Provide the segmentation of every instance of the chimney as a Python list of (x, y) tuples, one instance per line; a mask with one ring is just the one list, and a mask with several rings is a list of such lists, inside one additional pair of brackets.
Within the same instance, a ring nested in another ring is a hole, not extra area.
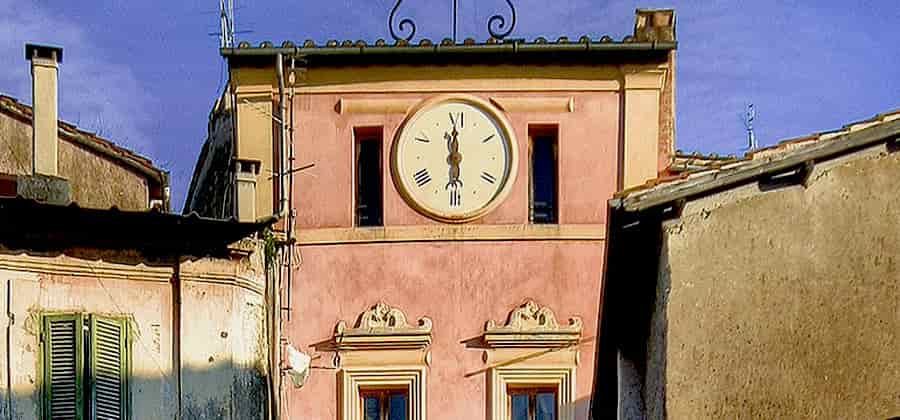
[(58, 176), (58, 147), (57, 143), (58, 127), (58, 64), (62, 62), (62, 48), (50, 46), (31, 44), (26, 44), (25, 49), (26, 60), (31, 61), (32, 85), (33, 121), (33, 173), (43, 175)]
[(256, 199), (257, 193), (256, 189), (257, 179), (261, 166), (261, 162), (257, 160), (247, 159), (237, 159), (236, 164), (236, 214), (238, 222), (252, 222), (256, 220)]
[(634, 30), (634, 37), (637, 42), (676, 42), (675, 25), (675, 16), (674, 9), (637, 9)]

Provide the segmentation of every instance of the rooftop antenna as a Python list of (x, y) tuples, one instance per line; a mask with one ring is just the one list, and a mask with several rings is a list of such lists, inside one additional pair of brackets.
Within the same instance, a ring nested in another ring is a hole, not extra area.
[(747, 132), (748, 136), (748, 143), (747, 150), (752, 151), (758, 148), (757, 140), (756, 139), (753, 124), (757, 117), (757, 113), (753, 103), (748, 104), (746, 112), (741, 115), (741, 118)]
[(220, 48), (232, 48), (234, 43), (234, 0), (220, 0)]

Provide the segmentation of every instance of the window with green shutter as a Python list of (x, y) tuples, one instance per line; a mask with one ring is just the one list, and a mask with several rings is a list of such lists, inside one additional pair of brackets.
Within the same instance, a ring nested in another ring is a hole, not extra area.
[(83, 419), (83, 333), (83, 322), (80, 314), (59, 315), (45, 316), (42, 338), (44, 343), (44, 385), (45, 395), (44, 414), (43, 418), (50, 419)]
[(126, 419), (128, 415), (129, 348), (127, 323), (125, 319), (88, 314), (60, 314), (44, 316), (44, 330), (42, 335), (44, 350), (44, 418), (80, 420), (84, 419), (103, 420)]

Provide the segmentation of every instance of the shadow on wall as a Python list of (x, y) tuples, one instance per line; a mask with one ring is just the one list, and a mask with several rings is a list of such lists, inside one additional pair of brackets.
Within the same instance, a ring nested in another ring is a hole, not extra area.
[[(226, 420), (267, 419), (267, 390), (265, 373), (255, 368), (240, 368), (227, 363), (215, 362), (205, 369), (193, 367), (182, 369), (182, 419)], [(132, 376), (130, 386), (132, 411), (130, 420), (176, 418), (178, 410), (178, 400), (173, 376)], [(37, 380), (34, 385), (17, 387), (12, 393), (8, 393), (7, 378), (3, 377), (3, 387), (0, 391), (0, 419), (21, 420), (40, 420), (43, 400)], [(149, 390), (146, 394), (140, 390)]]
[(591, 396), (590, 395), (577, 399), (572, 405), (575, 420), (587, 420), (591, 419), (590, 414)]

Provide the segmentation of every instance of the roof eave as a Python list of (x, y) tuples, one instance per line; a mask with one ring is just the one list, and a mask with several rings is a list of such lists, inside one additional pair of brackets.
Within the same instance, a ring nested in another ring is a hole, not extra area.
[(609, 205), (613, 208), (621, 209), (627, 212), (638, 212), (671, 204), (677, 201), (704, 195), (721, 189), (754, 181), (762, 177), (794, 169), (806, 163), (827, 160), (839, 155), (864, 148), (896, 138), (900, 135), (900, 119), (856, 131), (847, 133), (786, 155), (778, 160), (755, 162), (729, 173), (718, 173), (714, 176), (700, 177), (694, 180), (688, 180), (660, 188), (654, 191), (642, 192), (609, 200)]
[(108, 209), (83, 208), (73, 205), (65, 206), (42, 203), (22, 198), (1, 198), (0, 203), (0, 219), (17, 221), (17, 223), (0, 225), (0, 248), (52, 251), (80, 248), (123, 250), (138, 250), (149, 254), (174, 256), (183, 255), (227, 255), (229, 245), (274, 224), (278, 219), (272, 216), (249, 222), (205, 218), (195, 214), (185, 215), (152, 211), (125, 211), (114, 208)]
[(318, 56), (357, 56), (447, 54), (495, 54), (500, 53), (513, 54), (536, 53), (595, 53), (616, 52), (669, 51), (677, 49), (677, 42), (628, 42), (590, 43), (574, 42), (570, 43), (536, 44), (532, 43), (507, 43), (464, 45), (392, 46), (309, 47), (251, 47), (243, 48), (237, 47), (220, 49), (220, 54), (225, 58), (233, 57), (274, 56), (278, 55), (311, 57)]

